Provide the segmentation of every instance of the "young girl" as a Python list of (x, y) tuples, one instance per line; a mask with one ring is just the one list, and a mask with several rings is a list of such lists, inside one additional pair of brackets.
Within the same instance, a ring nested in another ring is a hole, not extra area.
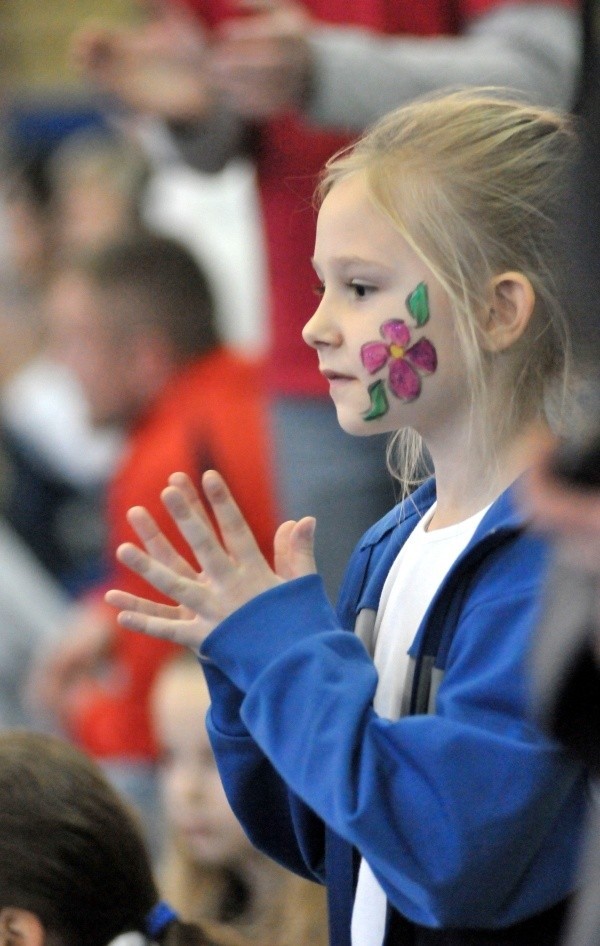
[(209, 708), (208, 689), (192, 653), (184, 652), (161, 669), (152, 693), (152, 715), (159, 748), (159, 778), (167, 830), (164, 857), (160, 873), (160, 885), (164, 897), (185, 919), (222, 921), (256, 941), (295, 946), (319, 946), (326, 943), (326, 906), (322, 888), (290, 873), (254, 848), (244, 833), (226, 798), (203, 721)]
[(93, 762), (67, 742), (55, 737), (23, 731), (6, 730), (0, 734), (0, 942), (6, 946), (186, 946), (243, 946), (247, 942), (231, 930), (209, 924), (198, 925), (182, 922), (165, 902), (160, 902), (149, 859), (137, 821)]
[(336, 614), (325, 597), (312, 557), (313, 519), (284, 524), (275, 536), (276, 572), (269, 570), (219, 474), (207, 472), (202, 487), (222, 529), (222, 547), (186, 477), (175, 473), (162, 497), (203, 568), (199, 576), (177, 557), (141, 507), (129, 513), (146, 551), (129, 544), (120, 548), (120, 559), (181, 605), (170, 608), (114, 591), (108, 595), (124, 626), (177, 640), (197, 650), (211, 690), (210, 735), (230, 801), (255, 844), (299, 872), (319, 877), (328, 887), (332, 944), (378, 946), (385, 943), (549, 946), (556, 943), (574, 873), (585, 795), (583, 773), (528, 717), (527, 654), (548, 554), (543, 540), (527, 532), (515, 504), (513, 483), (525, 471), (532, 448), (548, 427), (546, 406), (564, 381), (567, 342), (553, 282), (557, 265), (553, 226), (573, 138), (561, 116), (483, 92), (450, 94), (410, 105), (384, 118), (351, 149), (330, 160), (322, 182), (314, 259), (321, 301), (303, 336), (316, 351), (343, 429), (358, 435), (400, 431), (401, 476), (405, 484), (420, 462), (416, 441), (426, 444), (436, 474), (367, 533), (351, 558)]

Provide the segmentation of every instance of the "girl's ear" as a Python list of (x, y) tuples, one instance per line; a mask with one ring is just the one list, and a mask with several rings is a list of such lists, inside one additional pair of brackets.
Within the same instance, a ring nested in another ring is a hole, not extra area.
[(519, 339), (527, 327), (535, 306), (535, 292), (528, 277), (521, 273), (509, 271), (496, 276), (491, 280), (489, 293), (490, 303), (482, 321), (482, 345), (488, 352), (499, 352), (508, 349)]
[(44, 928), (36, 915), (26, 910), (10, 907), (0, 909), (0, 946), (44, 946), (45, 940)]

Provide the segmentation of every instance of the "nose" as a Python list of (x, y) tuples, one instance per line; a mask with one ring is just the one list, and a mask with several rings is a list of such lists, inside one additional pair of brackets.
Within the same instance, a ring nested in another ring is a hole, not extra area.
[(332, 315), (331, 306), (323, 295), (320, 303), (313, 315), (303, 328), (302, 335), (305, 342), (311, 347), (317, 349), (328, 346), (336, 347), (340, 345), (342, 340), (341, 333)]

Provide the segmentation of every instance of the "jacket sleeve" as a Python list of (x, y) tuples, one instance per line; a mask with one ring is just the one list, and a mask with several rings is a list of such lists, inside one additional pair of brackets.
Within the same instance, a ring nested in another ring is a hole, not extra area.
[(253, 845), (292, 871), (313, 881), (324, 882), (324, 827), (322, 821), (291, 791), (250, 734), (241, 719), (240, 712), (243, 695), (212, 662), (203, 659), (202, 663), (211, 698), (211, 705), (206, 720), (206, 725), (224, 787), (232, 809), (240, 821)]
[(360, 130), (386, 112), (424, 95), (448, 86), (499, 86), (517, 90), (531, 100), (555, 107), (572, 107), (581, 66), (581, 23), (578, 8), (559, 2), (515, 2), (497, 4), (490, 10), (477, 16), (470, 14), (463, 32), (458, 36), (441, 37), (385, 36), (360, 28), (319, 26), (313, 30), (310, 41), (314, 72), (311, 95), (307, 107), (308, 117), (318, 125), (335, 128)]
[(527, 719), (526, 711), (525, 655), (536, 612), (536, 585), (520, 561), (506, 561), (506, 554), (463, 609), (438, 697), (436, 715), (389, 720), (376, 716), (372, 704), (377, 681), (376, 669), (360, 640), (339, 627), (316, 576), (296, 580), (255, 599), (217, 628), (204, 644), (205, 657), (212, 660), (240, 691), (239, 715), (251, 736), (291, 790), (341, 836), (354, 845), (369, 862), (392, 903), (408, 918), (428, 926), (484, 926), (509, 924), (548, 907), (571, 891), (584, 797), (580, 770)]

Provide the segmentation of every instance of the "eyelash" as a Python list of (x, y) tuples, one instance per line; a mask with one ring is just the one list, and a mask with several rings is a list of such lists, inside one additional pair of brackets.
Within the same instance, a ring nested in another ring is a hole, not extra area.
[(353, 283), (349, 283), (349, 288), (355, 293), (356, 297), (361, 299), (366, 297), (370, 291), (373, 291), (374, 287), (363, 283), (351, 282)]
[[(362, 299), (366, 297), (371, 292), (375, 291), (375, 287), (364, 283), (349, 282), (346, 285), (348, 289), (354, 292), (357, 298)], [(323, 296), (325, 292), (325, 286), (323, 282), (314, 286), (313, 289), (314, 293), (319, 297)]]

